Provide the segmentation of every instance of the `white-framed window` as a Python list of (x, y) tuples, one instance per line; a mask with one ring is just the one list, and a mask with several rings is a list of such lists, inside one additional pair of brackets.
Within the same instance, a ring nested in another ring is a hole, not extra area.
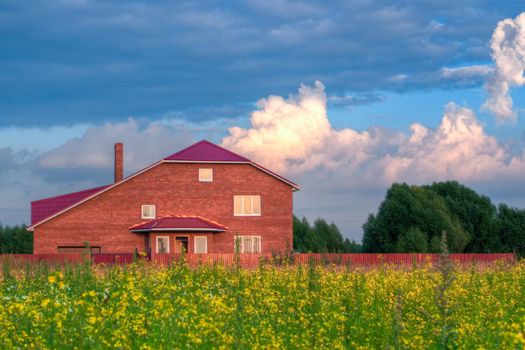
[(234, 195), (234, 216), (261, 216), (261, 200), (260, 195)]
[(194, 253), (200, 254), (204, 254), (207, 253), (207, 237), (205, 236), (195, 236), (194, 239)]
[(199, 171), (199, 182), (213, 182), (213, 169), (209, 168), (200, 168)]
[(168, 253), (170, 252), (169, 245), (169, 236), (157, 236), (156, 239), (156, 253)]
[(262, 249), (261, 236), (235, 236), (234, 243), (234, 252), (245, 253), (261, 253)]
[(156, 217), (156, 206), (154, 205), (142, 205), (141, 208), (141, 218), (144, 219), (155, 219)]

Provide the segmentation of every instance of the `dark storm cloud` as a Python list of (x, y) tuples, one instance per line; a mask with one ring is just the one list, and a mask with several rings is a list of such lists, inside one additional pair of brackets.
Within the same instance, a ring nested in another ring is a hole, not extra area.
[[(302, 82), (311, 83), (318, 78), (330, 87), (329, 95), (342, 96), (351, 93), (373, 93), (377, 90), (401, 91), (450, 86), (450, 81), (435, 78), (443, 67), (452, 67), (490, 61), (487, 43), (497, 22), (503, 18), (515, 16), (520, 9), (517, 2), (467, 1), (424, 1), (394, 5), (378, 2), (329, 2), (269, 0), (244, 2), (98, 1), (55, 1), (31, 0), (27, 1), (4, 1), (0, 8), (0, 125), (49, 125), (118, 120), (131, 115), (156, 118), (171, 112), (199, 109), (205, 111), (238, 104), (253, 103), (258, 97), (270, 94), (286, 94)], [(184, 116), (193, 121), (214, 119), (213, 113), (197, 113)]]

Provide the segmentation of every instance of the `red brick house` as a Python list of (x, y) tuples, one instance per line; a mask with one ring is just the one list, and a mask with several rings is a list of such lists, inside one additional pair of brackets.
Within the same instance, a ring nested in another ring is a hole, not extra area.
[(34, 232), (34, 253), (61, 253), (81, 251), (88, 241), (93, 252), (112, 253), (131, 253), (136, 250), (157, 253), (169, 253), (180, 252), (182, 248), (191, 253), (232, 253), (237, 243), (241, 252), (282, 252), (292, 249), (293, 230), (292, 226), (293, 192), (300, 189), (298, 185), (248, 159), (207, 141), (201, 141), (161, 160), (130, 176), (123, 178), (123, 144), (115, 144), (115, 182), (109, 185), (31, 202), (31, 226), (27, 229)]

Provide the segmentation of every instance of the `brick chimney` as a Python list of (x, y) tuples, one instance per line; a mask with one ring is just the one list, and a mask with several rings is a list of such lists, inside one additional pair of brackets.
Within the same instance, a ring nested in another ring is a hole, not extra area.
[(114, 178), (115, 184), (123, 179), (123, 143), (116, 143), (114, 146)]

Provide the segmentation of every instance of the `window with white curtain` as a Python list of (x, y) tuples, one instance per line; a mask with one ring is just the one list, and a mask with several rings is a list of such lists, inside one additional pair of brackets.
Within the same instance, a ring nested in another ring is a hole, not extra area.
[(260, 195), (234, 195), (234, 216), (261, 216), (261, 199)]
[(207, 253), (207, 237), (205, 236), (195, 236), (194, 239), (194, 252), (198, 254), (203, 254)]

